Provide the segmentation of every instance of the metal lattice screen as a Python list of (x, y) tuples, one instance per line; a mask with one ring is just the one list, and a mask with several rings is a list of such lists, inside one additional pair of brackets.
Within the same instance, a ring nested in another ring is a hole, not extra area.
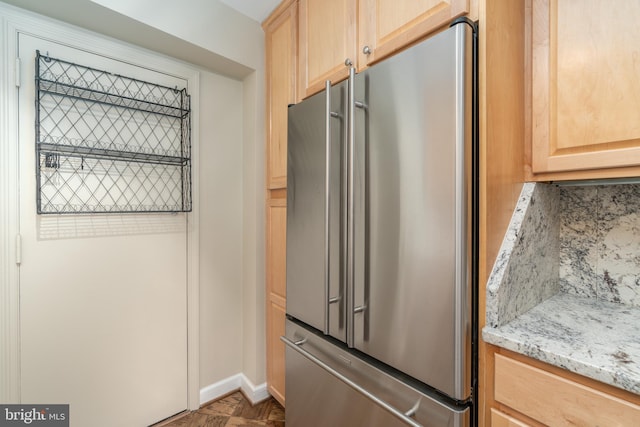
[(191, 210), (190, 98), (185, 89), (171, 88), (110, 73), (42, 55), (36, 52), (36, 156), (37, 206), (39, 214), (62, 213), (178, 212)]

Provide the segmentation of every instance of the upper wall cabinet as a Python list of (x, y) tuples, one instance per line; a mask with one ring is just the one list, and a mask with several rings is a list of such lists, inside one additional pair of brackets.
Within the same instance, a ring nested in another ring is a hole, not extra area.
[(370, 64), (390, 55), (451, 22), (454, 18), (471, 13), (470, 3), (475, 4), (475, 1), (465, 0), (299, 0), (299, 31), (300, 35), (299, 54), (299, 89), (302, 99), (324, 89), (326, 79), (334, 83), (347, 77), (350, 63), (359, 71)]
[(356, 49), (356, 0), (299, 0), (299, 86), (302, 99), (323, 89), (327, 80), (334, 82), (342, 80), (348, 76), (349, 64), (356, 65), (357, 58)]
[(359, 0), (358, 41), (359, 67), (363, 67), (389, 55), (450, 22), (457, 17), (470, 13), (470, 0)]
[(531, 166), (534, 179), (580, 179), (640, 175), (640, 51), (640, 3), (636, 0), (621, 0), (613, 3), (600, 0), (534, 0), (532, 5), (531, 64), (532, 83), (531, 98), (532, 106), (531, 125), (532, 133)]
[(267, 129), (267, 189), (286, 188), (287, 130), (288, 105), (296, 102), (297, 39), (298, 17), (297, 3), (293, 1), (284, 1), (280, 7), (282, 11), (276, 11), (263, 25), (265, 33), (266, 51)]

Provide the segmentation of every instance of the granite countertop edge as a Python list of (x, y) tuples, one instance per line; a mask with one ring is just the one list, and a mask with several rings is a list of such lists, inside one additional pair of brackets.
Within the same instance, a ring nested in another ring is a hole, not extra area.
[(578, 374), (622, 389), (640, 395), (640, 313), (640, 308), (586, 298), (564, 293), (558, 293), (535, 307), (506, 324), (495, 328), (487, 326), (482, 331), (483, 338), (486, 342)]

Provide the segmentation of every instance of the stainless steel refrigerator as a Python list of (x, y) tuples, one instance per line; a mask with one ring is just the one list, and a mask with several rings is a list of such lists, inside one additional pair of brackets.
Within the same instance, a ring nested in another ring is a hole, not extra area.
[(475, 324), (477, 179), (476, 145), (475, 34), (472, 22), (462, 19), (447, 29), (414, 46), (357, 74), (352, 71), (348, 80), (334, 86), (328, 81), (325, 90), (289, 108), (287, 214), (287, 325), (283, 341), (286, 345), (286, 427), (313, 426), (466, 426), (474, 424), (473, 390), (475, 385), (477, 328)]

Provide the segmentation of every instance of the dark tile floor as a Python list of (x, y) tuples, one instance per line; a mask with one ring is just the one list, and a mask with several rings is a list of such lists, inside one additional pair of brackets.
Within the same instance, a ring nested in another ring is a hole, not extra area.
[(252, 406), (242, 393), (238, 391), (218, 400), (212, 402), (178, 419), (162, 425), (162, 427), (257, 427), (261, 426), (280, 427), (285, 427), (285, 415), (283, 407), (273, 398), (264, 401)]

